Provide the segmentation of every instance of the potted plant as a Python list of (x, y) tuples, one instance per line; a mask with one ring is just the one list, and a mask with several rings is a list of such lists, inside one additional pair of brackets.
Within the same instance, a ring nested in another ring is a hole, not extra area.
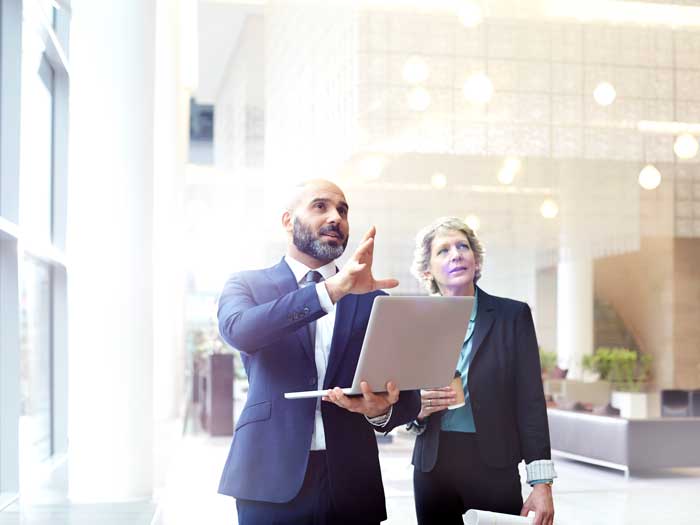
[(548, 351), (545, 350), (540, 347), (539, 350), (539, 355), (541, 368), (541, 372), (543, 380), (544, 380), (548, 377), (550, 373), (555, 367), (557, 363), (557, 356), (556, 352)]
[(647, 384), (650, 374), (652, 357), (627, 348), (619, 348), (599, 347), (595, 353), (585, 357), (582, 364), (584, 368), (598, 373), (602, 379), (610, 381), (613, 386), (611, 405), (620, 410), (620, 416), (628, 418), (643, 418), (648, 417), (648, 395), (643, 391)]

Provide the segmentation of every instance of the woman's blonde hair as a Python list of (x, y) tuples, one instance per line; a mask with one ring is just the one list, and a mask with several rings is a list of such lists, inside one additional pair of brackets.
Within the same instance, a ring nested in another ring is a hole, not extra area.
[(474, 276), (475, 285), (481, 275), (481, 268), (484, 258), (484, 250), (482, 245), (475, 233), (463, 220), (455, 217), (441, 217), (419, 231), (416, 237), (414, 256), (410, 271), (426, 288), (432, 294), (440, 292), (433, 278), (426, 277), (425, 273), (429, 270), (432, 242), (438, 233), (453, 232), (462, 232), (466, 236), (474, 255), (477, 266)]

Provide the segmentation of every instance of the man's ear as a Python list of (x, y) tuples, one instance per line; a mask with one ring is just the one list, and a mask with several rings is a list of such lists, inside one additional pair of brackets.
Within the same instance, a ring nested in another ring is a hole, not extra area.
[(290, 233), (293, 231), (293, 219), (292, 215), (290, 211), (285, 211), (282, 216), (282, 224), (285, 230), (286, 231)]
[(427, 280), (431, 280), (433, 277), (431, 272), (426, 270), (426, 271), (423, 272), (423, 277), (427, 282)]

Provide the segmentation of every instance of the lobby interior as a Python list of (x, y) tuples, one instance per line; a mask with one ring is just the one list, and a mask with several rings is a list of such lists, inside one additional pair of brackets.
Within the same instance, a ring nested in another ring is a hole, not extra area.
[[(700, 491), (700, 20), (700, 1), (332, 0), (4, 0), (0, 14), (0, 524), (235, 524), (234, 502), (215, 491), (247, 385), (238, 355), (217, 337), (214, 318), (217, 295), (230, 272), (274, 265), (286, 250), (279, 209), (291, 185), (314, 176), (334, 180), (345, 190), (351, 209), (349, 254), (366, 228), (376, 225), (375, 275), (399, 279), (394, 295), (417, 295), (425, 292), (409, 271), (417, 229), (440, 216), (460, 216), (476, 231), (487, 250), (481, 286), (489, 293), (528, 302), (536, 324), (558, 478), (554, 484), (555, 524), (697, 523), (696, 496)], [(413, 437), (399, 429), (379, 444), (390, 524), (414, 524), (410, 458)], [(223, 399), (214, 392), (223, 367)]]

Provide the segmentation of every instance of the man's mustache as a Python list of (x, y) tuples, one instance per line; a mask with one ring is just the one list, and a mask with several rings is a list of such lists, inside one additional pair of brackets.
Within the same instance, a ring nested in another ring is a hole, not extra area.
[(341, 239), (345, 238), (338, 225), (327, 225), (329, 226), (324, 226), (319, 229), (319, 235), (327, 234), (328, 233), (333, 232), (338, 234)]

